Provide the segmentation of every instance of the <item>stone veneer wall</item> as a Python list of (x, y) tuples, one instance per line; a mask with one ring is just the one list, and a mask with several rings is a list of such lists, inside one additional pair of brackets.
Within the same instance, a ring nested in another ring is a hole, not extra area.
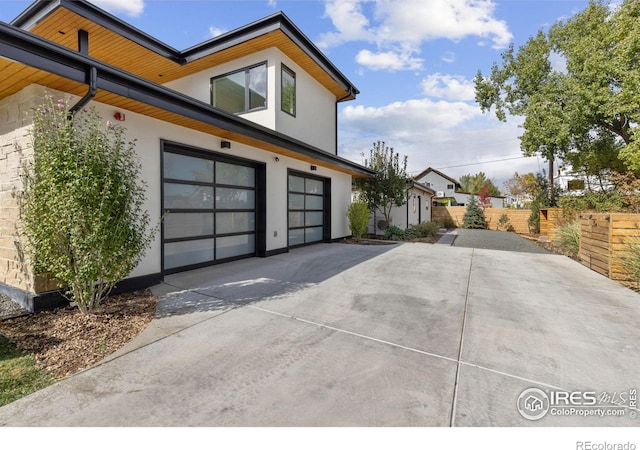
[(28, 262), (22, 251), (23, 245), (20, 236), (20, 217), (19, 204), (16, 195), (22, 188), (21, 172), (23, 165), (33, 157), (30, 134), (33, 109), (41, 103), (46, 89), (37, 85), (31, 85), (19, 92), (0, 100), (0, 292), (12, 298), (27, 307), (31, 297), (35, 294), (52, 290), (56, 287), (40, 277), (34, 277), (30, 271)]

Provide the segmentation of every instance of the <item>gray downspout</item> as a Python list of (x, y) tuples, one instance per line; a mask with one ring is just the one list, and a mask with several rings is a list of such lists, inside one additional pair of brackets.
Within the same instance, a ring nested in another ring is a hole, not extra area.
[(83, 108), (87, 104), (94, 98), (97, 92), (97, 67), (91, 66), (88, 71), (88, 78), (89, 78), (87, 83), (89, 87), (88, 91), (74, 106), (70, 108), (69, 113), (73, 115)]
[[(80, 110), (94, 98), (97, 92), (97, 68), (93, 66), (90, 66), (87, 72), (87, 78), (86, 82), (89, 87), (87, 93), (69, 110), (69, 114), (73, 115)], [(82, 30), (78, 30), (78, 49), (79, 53), (88, 56), (89, 50), (88, 52), (89, 39), (87, 31), (80, 29)]]

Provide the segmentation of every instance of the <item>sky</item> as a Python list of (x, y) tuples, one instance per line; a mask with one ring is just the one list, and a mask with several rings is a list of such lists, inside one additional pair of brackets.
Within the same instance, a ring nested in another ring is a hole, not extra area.
[[(486, 74), (511, 43), (517, 48), (541, 29), (545, 30), (559, 20), (567, 19), (587, 6), (587, 0), (186, 0), (92, 0), (95, 4), (172, 47), (182, 50), (278, 11), (283, 11), (327, 56), (361, 92), (355, 100), (339, 104), (339, 155), (361, 164), (375, 141), (383, 141), (401, 155), (408, 156), (408, 173), (416, 175), (430, 166), (454, 178), (483, 171), (500, 188), (515, 173), (538, 172), (547, 167), (546, 161), (538, 157), (524, 158), (520, 150), (521, 118), (511, 118), (504, 124), (491, 113), (483, 114), (474, 100), (473, 79), (479, 70)], [(26, 0), (0, 0), (0, 21), (9, 22), (32, 3)]]

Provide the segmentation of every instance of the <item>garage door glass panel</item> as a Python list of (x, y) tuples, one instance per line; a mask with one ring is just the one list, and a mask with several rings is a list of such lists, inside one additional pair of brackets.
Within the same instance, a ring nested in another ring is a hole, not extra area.
[(292, 192), (297, 192), (304, 193), (305, 191), (305, 179), (301, 177), (293, 176), (289, 175), (289, 191)]
[(305, 197), (305, 209), (318, 210), (322, 210), (323, 208), (323, 201), (324, 201), (323, 197), (319, 196), (312, 195), (308, 195), (306, 196)]
[(303, 210), (305, 207), (305, 197), (304, 195), (296, 194), (289, 194), (289, 209), (296, 209)]
[(207, 262), (213, 259), (214, 243), (214, 239), (205, 239), (203, 240), (197, 240), (180, 242), (168, 243), (164, 244), (164, 265), (165, 269), (171, 269), (173, 268)]
[(295, 229), (289, 231), (289, 245), (292, 246), (303, 244), (305, 243), (305, 238), (304, 229)]
[(250, 190), (227, 188), (216, 188), (216, 209), (255, 209), (255, 191)]
[(255, 235), (251, 234), (249, 235), (243, 235), (223, 237), (216, 239), (216, 259), (223, 259), (240, 256), (251, 254), (253, 254), (255, 250)]
[(305, 219), (304, 226), (322, 226), (323, 224), (323, 213), (321, 212), (306, 212), (305, 215)]
[(305, 191), (306, 193), (323, 195), (323, 181), (311, 179), (306, 179)]
[(174, 239), (190, 237), (205, 236), (214, 235), (214, 230), (213, 219), (214, 217), (212, 213), (168, 213), (164, 219), (164, 235), (165, 239)]
[(323, 237), (323, 228), (321, 227), (318, 227), (314, 228), (306, 228), (305, 231), (305, 242), (307, 243), (312, 242), (321, 241)]
[(217, 213), (216, 218), (217, 234), (224, 234), (244, 232), (255, 231), (255, 213), (251, 212), (234, 212), (232, 213)]
[(164, 207), (167, 209), (213, 209), (213, 187), (194, 185), (184, 184), (164, 183)]
[(171, 153), (164, 153), (164, 178), (169, 179), (213, 183), (213, 171), (214, 165), (213, 161), (204, 160), (199, 158)]
[(216, 162), (216, 184), (222, 184), (249, 187), (255, 187), (255, 168), (220, 162)]
[(299, 227), (303, 227), (304, 225), (304, 212), (302, 211), (292, 211), (294, 212), (289, 212), (289, 227), (292, 228)]

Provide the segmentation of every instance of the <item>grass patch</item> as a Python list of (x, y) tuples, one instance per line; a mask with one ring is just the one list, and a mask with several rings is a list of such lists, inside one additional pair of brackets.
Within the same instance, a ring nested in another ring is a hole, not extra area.
[(47, 371), (37, 366), (35, 362), (31, 356), (20, 351), (16, 346), (0, 334), (0, 406), (5, 405), (50, 385), (56, 381)]

